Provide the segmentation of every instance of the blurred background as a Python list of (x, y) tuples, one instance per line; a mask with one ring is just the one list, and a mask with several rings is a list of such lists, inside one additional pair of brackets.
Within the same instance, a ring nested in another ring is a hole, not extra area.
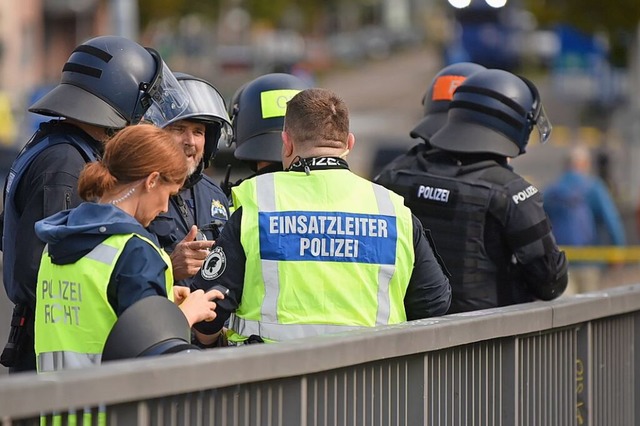
[[(640, 1), (622, 0), (606, 3), (594, 0), (435, 0), (268, 0), (0, 0), (0, 178), (3, 182), (10, 163), (43, 118), (25, 111), (28, 106), (58, 83), (62, 67), (74, 47), (95, 35), (112, 34), (126, 36), (158, 50), (172, 70), (191, 73), (211, 81), (228, 100), (240, 85), (260, 74), (277, 71), (291, 72), (340, 94), (349, 106), (357, 146), (349, 158), (354, 171), (371, 179), (383, 165), (418, 142), (407, 135), (422, 115), (422, 97), (435, 73), (450, 62), (473, 61), (489, 67), (502, 68), (527, 76), (540, 88), (545, 107), (555, 128), (549, 144), (542, 146), (532, 139), (527, 154), (512, 161), (517, 171), (542, 190), (561, 173), (564, 155), (574, 144), (587, 144), (594, 154), (596, 171), (607, 184), (623, 217), (629, 243), (638, 242), (636, 221), (640, 178), (640, 83)], [(232, 178), (244, 177), (249, 171), (232, 161), (231, 148), (223, 147), (209, 173), (221, 180), (228, 163), (233, 163)]]
[[(187, 72), (211, 81), (228, 101), (239, 86), (263, 73), (281, 71), (292, 73), (308, 79), (317, 86), (332, 89), (344, 98), (351, 111), (351, 125), (357, 144), (348, 158), (354, 172), (371, 179), (386, 163), (418, 142), (408, 135), (423, 114), (422, 98), (437, 70), (453, 62), (470, 61), (523, 74), (537, 85), (554, 128), (550, 142), (543, 146), (533, 139), (526, 154), (512, 161), (516, 171), (542, 190), (561, 174), (566, 153), (575, 145), (587, 145), (595, 158), (595, 173), (604, 180), (621, 214), (628, 244), (638, 244), (640, 187), (640, 0), (631, 0), (447, 0), (173, 0), (0, 0), (0, 180), (3, 184), (11, 162), (44, 118), (26, 112), (27, 107), (58, 83), (62, 67), (75, 46), (96, 35), (114, 34), (128, 37), (159, 51), (173, 71)], [(209, 173), (219, 182), (231, 162), (233, 180), (250, 174), (232, 158), (232, 148), (222, 147)], [(613, 266), (603, 278), (604, 286), (638, 281), (638, 262), (622, 268)], [(0, 290), (0, 344), (5, 344), (10, 305)]]

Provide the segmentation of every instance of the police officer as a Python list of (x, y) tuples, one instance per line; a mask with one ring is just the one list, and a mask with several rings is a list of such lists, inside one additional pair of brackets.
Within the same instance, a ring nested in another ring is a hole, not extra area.
[(563, 252), (558, 249), (542, 204), (542, 196), (534, 186), (512, 171), (507, 159), (523, 154), (533, 128), (538, 127), (542, 143), (550, 137), (551, 126), (545, 114), (538, 91), (531, 82), (503, 70), (481, 70), (471, 75), (455, 90), (445, 126), (430, 138), (431, 145), (440, 151), (416, 157), (416, 161), (401, 168), (386, 171), (379, 181), (404, 196), (406, 204), (432, 232), (439, 251), (452, 274), (451, 281), (453, 296), (450, 313), (469, 311), (531, 301), (536, 299), (551, 300), (561, 295), (567, 284), (567, 261)]
[(424, 157), (429, 155), (433, 148), (428, 140), (446, 123), (448, 109), (455, 90), (465, 79), (474, 73), (487, 68), (471, 62), (460, 62), (445, 67), (436, 74), (422, 100), (424, 111), (423, 118), (410, 133), (411, 138), (421, 139), (420, 143), (411, 148), (407, 153), (399, 156), (382, 169), (380, 173), (374, 177), (374, 182), (388, 187), (392, 182), (391, 175), (401, 169), (411, 168)]
[[(259, 174), (282, 170), (281, 151), (282, 147), (281, 132), (283, 127), (287, 101), (300, 91), (310, 87), (306, 81), (293, 75), (284, 73), (272, 73), (266, 74), (246, 83), (237, 90), (233, 96), (229, 108), (229, 115), (232, 121), (233, 133), (233, 140), (235, 144), (234, 157), (246, 163), (254, 173), (247, 179)], [(242, 179), (234, 183), (229, 182), (230, 172), (229, 166), (222, 186), (227, 196), (230, 196), (232, 187), (241, 183)]]
[(8, 297), (16, 305), (8, 344), (0, 361), (12, 371), (35, 370), (35, 357), (33, 349), (33, 312), (37, 271), (44, 245), (35, 235), (34, 222), (59, 211), (77, 206), (81, 201), (77, 193), (77, 179), (84, 165), (99, 158), (104, 140), (118, 130), (140, 121), (151, 104), (157, 104), (156, 113), (148, 118), (158, 124), (181, 112), (188, 100), (157, 52), (125, 38), (114, 36), (101, 36), (89, 40), (75, 48), (63, 68), (60, 84), (29, 108), (31, 112), (54, 117), (63, 117), (42, 124), (14, 162), (4, 188), (4, 200), (2, 248), (4, 259), (3, 281)]
[(393, 323), (445, 314), (450, 304), (450, 287), (419, 222), (404, 205), (399, 196), (352, 173), (344, 158), (353, 147), (356, 138), (349, 131), (348, 112), (345, 103), (332, 92), (324, 89), (307, 89), (298, 93), (288, 103), (283, 134), (282, 162), (287, 171), (264, 174), (245, 181), (233, 189), (234, 212), (196, 279), (196, 288), (207, 289), (219, 284), (229, 289), (228, 295), (217, 307), (218, 318), (210, 323), (199, 323), (196, 328), (204, 334), (212, 334), (222, 328), (222, 322), (231, 312), (229, 342), (278, 341)]
[[(116, 325), (118, 317), (140, 302), (151, 297), (161, 297), (177, 303), (178, 315), (165, 316), (167, 312), (159, 311), (140, 319), (146, 332), (141, 338), (135, 335), (129, 335), (149, 344), (148, 335), (160, 324), (167, 328), (182, 327), (186, 332), (193, 323), (215, 318), (215, 298), (224, 296), (215, 290), (206, 294), (202, 291), (190, 292), (186, 287), (174, 287), (170, 257), (160, 247), (156, 238), (144, 228), (161, 211), (166, 210), (170, 196), (181, 188), (187, 175), (188, 163), (182, 147), (176, 144), (167, 132), (153, 125), (143, 124), (125, 128), (106, 143), (103, 158), (86, 166), (79, 177), (78, 193), (86, 202), (73, 209), (60, 212), (35, 223), (36, 234), (46, 243), (38, 273), (35, 310), (35, 348), (38, 373), (91, 367), (102, 363), (101, 355), (111, 330)], [(71, 412), (66, 423), (59, 415), (53, 414), (52, 424), (76, 424), (81, 413), (83, 424), (107, 425), (104, 409), (99, 411), (95, 419), (89, 408), (80, 413)], [(147, 351), (162, 353), (172, 346), (171, 352), (189, 346), (185, 340), (169, 342), (166, 335)]]
[[(175, 141), (183, 147), (189, 162), (189, 176), (179, 193), (171, 197), (168, 211), (159, 215), (147, 228), (157, 236), (163, 248), (171, 255), (174, 277), (177, 285), (190, 286), (193, 276), (200, 268), (208, 252), (228, 218), (228, 200), (221, 190), (204, 172), (217, 152), (219, 141), (227, 142), (231, 134), (231, 124), (228, 117), (224, 100), (215, 87), (205, 80), (183, 73), (175, 73), (178, 82), (184, 91), (189, 95), (190, 101), (186, 109), (174, 119), (168, 121), (165, 127), (173, 136)], [(148, 112), (154, 114), (154, 106)]]

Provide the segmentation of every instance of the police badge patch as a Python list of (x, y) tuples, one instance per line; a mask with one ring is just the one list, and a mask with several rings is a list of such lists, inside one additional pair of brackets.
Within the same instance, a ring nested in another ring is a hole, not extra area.
[(226, 255), (221, 247), (214, 247), (210, 253), (205, 260), (201, 269), (201, 276), (206, 280), (212, 280), (218, 278), (225, 271), (226, 267)]
[(212, 200), (211, 205), (211, 217), (214, 218), (221, 218), (225, 220), (225, 222), (228, 218), (226, 210), (224, 206), (220, 201), (216, 200)]

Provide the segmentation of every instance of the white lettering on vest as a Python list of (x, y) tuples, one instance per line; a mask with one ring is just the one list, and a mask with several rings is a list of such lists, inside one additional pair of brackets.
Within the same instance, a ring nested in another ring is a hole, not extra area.
[(538, 192), (537, 188), (536, 188), (532, 185), (530, 185), (530, 186), (523, 190), (512, 196), (513, 201), (516, 205), (526, 200)]
[[(271, 216), (268, 223), (269, 233), (282, 235), (291, 234), (312, 234), (346, 236), (357, 236), (381, 238), (388, 238), (388, 234), (387, 221), (382, 218), (373, 218), (346, 216), (304, 215), (291, 215), (289, 216)], [(448, 199), (448, 190), (445, 197), (440, 194), (439, 197), (444, 197), (444, 200)]]
[(417, 197), (440, 202), (447, 203), (449, 199), (450, 190), (446, 189), (420, 185), (418, 189)]
[(300, 238), (300, 256), (304, 256), (308, 254), (315, 257), (335, 257), (358, 258), (358, 247), (359, 241), (354, 239), (336, 239), (314, 238)]

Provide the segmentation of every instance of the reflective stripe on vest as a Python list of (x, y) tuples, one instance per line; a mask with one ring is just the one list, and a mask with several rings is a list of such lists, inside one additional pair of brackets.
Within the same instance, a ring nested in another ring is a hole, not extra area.
[(257, 335), (260, 336), (268, 336), (270, 340), (278, 341), (334, 333), (353, 331), (366, 328), (362, 326), (336, 325), (328, 324), (280, 324), (246, 320), (235, 315), (232, 315), (230, 321), (230, 328), (240, 335), (245, 336)]
[[(371, 322), (361, 322), (367, 315), (354, 314), (354, 323), (339, 324), (349, 318), (326, 318), (331, 324), (301, 318), (300, 323), (289, 323), (278, 316), (286, 302), (282, 301), (282, 283), (280, 274), (285, 265), (298, 265), (297, 268), (307, 268), (293, 259), (268, 259), (263, 256), (259, 258), (259, 272), (262, 276), (264, 295), (259, 306), (260, 320), (242, 314), (241, 310), (231, 318), (233, 330), (246, 337), (255, 334), (267, 339), (280, 340), (358, 329), (367, 326), (390, 324), (394, 304), (393, 324), (406, 319), (402, 300), (404, 296), (413, 265), (413, 231), (410, 211), (404, 206), (401, 198), (387, 190), (380, 186), (364, 180), (347, 171), (314, 171), (311, 175), (316, 175), (316, 179), (324, 173), (329, 173), (325, 181), (319, 179), (319, 183), (331, 184), (331, 179), (337, 179), (333, 174), (340, 173), (339, 178), (346, 178), (345, 185), (352, 179), (355, 187), (372, 192), (376, 200), (373, 204), (364, 196), (370, 207), (336, 212), (336, 218), (340, 215), (393, 218), (396, 245), (391, 260), (382, 262), (352, 259), (347, 262), (324, 261), (320, 258), (316, 259), (297, 259), (309, 262), (310, 275), (324, 267), (334, 269), (332, 265), (341, 264), (340, 268), (368, 268), (367, 277), (372, 272), (371, 268), (375, 267), (377, 286), (375, 287), (376, 309), (374, 314), (372, 305), (363, 308), (363, 312), (371, 310)], [(279, 177), (284, 180), (291, 179), (293, 172), (278, 172), (258, 176), (245, 184), (244, 188), (234, 193), (238, 207), (243, 206), (243, 224), (248, 214), (247, 205), (261, 213), (284, 213), (287, 207), (279, 207), (276, 192), (276, 181)], [(302, 208), (303, 213), (325, 215), (308, 205), (309, 210)], [(349, 280), (359, 275), (347, 274), (345, 278), (345, 285), (349, 285)], [(244, 247), (249, 257), (255, 257), (252, 248)], [(392, 299), (390, 286), (395, 277), (394, 299)], [(398, 276), (396, 267), (399, 254), (401, 267)], [(255, 196), (255, 205), (244, 197)], [(331, 240), (330, 233), (324, 235), (324, 239)], [(248, 236), (244, 238), (263, 238), (263, 236)], [(397, 296), (400, 285), (402, 297)], [(354, 204), (358, 207), (358, 199), (353, 199)], [(281, 191), (286, 191), (286, 183), (284, 183)], [(250, 232), (243, 227), (241, 232)], [(288, 313), (295, 318), (297, 313)], [(331, 308), (324, 308), (330, 314)], [(245, 186), (254, 184), (254, 188)], [(362, 234), (353, 234), (365, 238)], [(397, 311), (401, 311), (399, 319)]]
[(136, 234), (120, 234), (110, 236), (82, 258), (72, 264), (56, 265), (51, 261), (46, 245), (42, 256), (36, 289), (35, 344), (38, 373), (86, 367), (100, 364), (102, 350), (107, 337), (117, 317), (108, 300), (107, 289), (116, 264), (126, 244), (135, 235), (156, 249), (167, 265), (165, 276), (165, 284), (168, 297), (173, 301), (173, 278), (169, 256), (146, 237)]
[(67, 369), (73, 369), (89, 367), (101, 363), (101, 353), (97, 354), (91, 354), (68, 351), (55, 351), (53, 352), (45, 352), (38, 355), (37, 360), (37, 371), (40, 372), (55, 371)]

